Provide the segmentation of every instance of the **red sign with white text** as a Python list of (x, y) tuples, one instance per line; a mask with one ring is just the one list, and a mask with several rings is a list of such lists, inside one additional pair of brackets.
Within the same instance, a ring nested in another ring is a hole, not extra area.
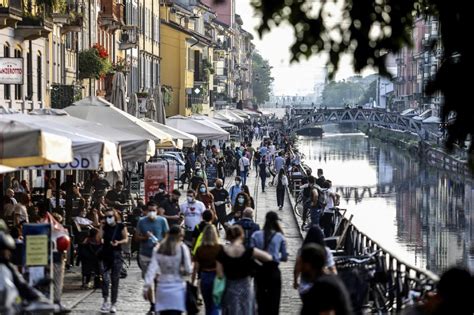
[(170, 192), (174, 189), (175, 171), (176, 167), (174, 163), (165, 161), (160, 161), (156, 162), (150, 163), (145, 164), (144, 176), (145, 190), (145, 201), (148, 202), (158, 193), (159, 185), (163, 183), (166, 185), (168, 192)]

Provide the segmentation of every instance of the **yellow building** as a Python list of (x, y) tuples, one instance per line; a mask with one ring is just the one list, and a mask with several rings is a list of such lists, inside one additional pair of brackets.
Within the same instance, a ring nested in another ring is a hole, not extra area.
[(210, 92), (213, 88), (213, 71), (209, 71), (213, 66), (213, 51), (211, 47), (213, 40), (209, 33), (205, 33), (205, 15), (210, 12), (199, 6), (187, 7), (182, 4), (169, 3), (161, 6), (161, 55), (162, 59), (160, 72), (161, 84), (168, 87), (172, 90), (172, 101), (166, 108), (167, 116), (180, 115), (188, 116), (192, 113), (208, 113), (210, 106)]

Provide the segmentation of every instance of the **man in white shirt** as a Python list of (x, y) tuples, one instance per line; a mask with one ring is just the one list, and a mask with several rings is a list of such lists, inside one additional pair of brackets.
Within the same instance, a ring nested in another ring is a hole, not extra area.
[(249, 171), (250, 161), (246, 156), (247, 150), (244, 150), (244, 152), (242, 156), (239, 160), (240, 176), (242, 180), (242, 184), (245, 185), (246, 185), (246, 183), (247, 175)]
[(195, 190), (188, 190), (187, 195), (187, 201), (180, 205), (180, 214), (184, 216), (185, 234), (185, 240), (188, 244), (192, 245), (193, 232), (195, 228), (202, 220), (202, 214), (206, 209), (205, 205), (202, 202), (195, 199), (196, 195)]

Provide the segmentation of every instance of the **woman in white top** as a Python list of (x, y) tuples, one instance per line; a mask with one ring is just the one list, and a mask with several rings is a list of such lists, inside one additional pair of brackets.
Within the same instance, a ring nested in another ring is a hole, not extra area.
[(151, 261), (145, 277), (144, 295), (147, 299), (150, 288), (154, 285), (155, 279), (157, 279), (155, 311), (160, 314), (175, 315), (186, 312), (186, 283), (183, 277), (192, 273), (190, 253), (187, 246), (183, 245), (181, 228), (178, 226), (172, 226), (166, 238), (154, 249)]
[(288, 179), (286, 175), (285, 176), (285, 172), (284, 168), (281, 168), (277, 176), (277, 184), (276, 189), (277, 199), (277, 203), (280, 211), (281, 210), (282, 210), (284, 203), (284, 199), (286, 187), (288, 186)]

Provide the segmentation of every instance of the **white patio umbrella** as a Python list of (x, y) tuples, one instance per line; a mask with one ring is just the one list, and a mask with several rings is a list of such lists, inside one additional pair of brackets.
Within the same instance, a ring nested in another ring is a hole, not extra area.
[(168, 125), (174, 128), (196, 136), (199, 140), (227, 140), (231, 137), (228, 132), (211, 122), (202, 118), (192, 117), (194, 118), (189, 118), (182, 116), (178, 115), (176, 116), (170, 117), (166, 120)]
[(190, 147), (190, 148), (194, 147), (197, 143), (197, 137), (191, 134), (182, 131), (172, 127), (168, 125), (164, 125), (146, 118), (142, 118), (142, 120), (156, 128), (161, 130), (171, 135), (179, 147), (180, 143), (182, 147)]
[(8, 172), (12, 168), (51, 164), (52, 163), (67, 163), (71, 162), (73, 158), (71, 144), (71, 140), (65, 137), (46, 132), (35, 126), (27, 125), (14, 120), (10, 119), (10, 115), (0, 115), (0, 165), (3, 166), (3, 172)]
[(112, 87), (111, 102), (113, 104), (118, 108), (122, 110), (127, 111), (126, 95), (126, 82), (124, 74), (121, 72), (116, 72), (114, 75), (112, 83)]
[(104, 99), (99, 97), (87, 97), (63, 109), (72, 116), (82, 119), (91, 121), (122, 130), (123, 131), (139, 136), (143, 139), (150, 139), (154, 141), (157, 146), (171, 148), (175, 148), (176, 146), (170, 135), (162, 131), (147, 124), (143, 121), (115, 107)]
[(241, 116), (234, 112), (234, 110), (226, 109), (221, 110), (216, 112), (230, 118), (232, 123), (237, 123), (242, 124), (251, 117), (247, 116), (249, 115), (245, 115), (245, 118)]
[(60, 166), (56, 165), (49, 166), (48, 168), (71, 169), (88, 169), (95, 170), (101, 167), (105, 172), (116, 171), (120, 171), (122, 168), (117, 146), (113, 143), (103, 138), (99, 135), (92, 133), (82, 129), (57, 123), (52, 120), (46, 120), (37, 115), (21, 114), (10, 114), (7, 118), (39, 128), (43, 131), (69, 138), (72, 144), (73, 160), (69, 165)]
[(238, 129), (238, 127), (234, 125), (220, 119), (213, 117), (201, 115), (192, 115), (191, 118), (202, 119), (200, 120), (204, 119), (214, 124), (227, 131), (234, 130)]
[(69, 115), (66, 111), (59, 109), (37, 109), (29, 113), (32, 114), (37, 115), (43, 120), (65, 125), (88, 131), (101, 136), (110, 141), (115, 143), (120, 146), (120, 150), (122, 161), (139, 162), (145, 162), (152, 156), (155, 154), (155, 142), (149, 139), (143, 139), (139, 136), (116, 128), (110, 127), (91, 121), (80, 119)]

